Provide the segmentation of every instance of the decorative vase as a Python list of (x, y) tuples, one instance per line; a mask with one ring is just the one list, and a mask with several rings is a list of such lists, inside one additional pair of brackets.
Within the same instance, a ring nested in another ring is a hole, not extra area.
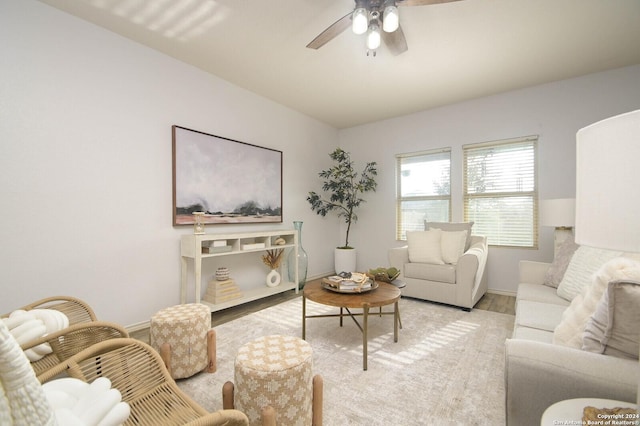
[(290, 251), (287, 262), (288, 266), (288, 271), (289, 281), (295, 282), (295, 266), (298, 265), (298, 288), (302, 289), (306, 282), (308, 263), (308, 257), (306, 252), (302, 246), (302, 229), (303, 221), (293, 221), (294, 227), (298, 232), (298, 252), (297, 259), (294, 248)]
[(276, 269), (272, 269), (268, 275), (266, 277), (266, 285), (269, 287), (275, 287), (279, 285), (281, 281), (281, 276), (277, 270)]
[(343, 272), (356, 272), (356, 249), (352, 248), (348, 249), (340, 248), (336, 248), (334, 252), (334, 266), (336, 274)]
[(217, 268), (215, 275), (217, 281), (225, 281), (229, 279), (230, 273), (228, 268), (224, 267), (219, 267), (221, 268)]

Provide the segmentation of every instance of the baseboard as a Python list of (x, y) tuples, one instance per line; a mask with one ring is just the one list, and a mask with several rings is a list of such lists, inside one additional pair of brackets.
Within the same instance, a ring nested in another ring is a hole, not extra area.
[(129, 333), (136, 332), (142, 330), (151, 328), (150, 327), (150, 320), (149, 320), (131, 325), (125, 326), (125, 328)]
[(516, 297), (516, 292), (503, 290), (493, 289), (488, 289), (487, 292), (488, 293), (499, 295), (514, 297)]
[[(150, 328), (150, 320), (141, 322), (125, 326), (127, 332), (131, 333)], [(307, 277), (307, 281), (310, 281), (323, 278), (332, 275), (336, 273), (332, 272), (327, 272), (320, 274), (316, 275)]]

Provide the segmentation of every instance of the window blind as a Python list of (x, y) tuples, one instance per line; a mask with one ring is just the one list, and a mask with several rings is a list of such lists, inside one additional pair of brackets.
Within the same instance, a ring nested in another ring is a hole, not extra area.
[(537, 136), (529, 136), (521, 138), (463, 146), (464, 165), (463, 169), (464, 213), (465, 221), (474, 221), (474, 234), (487, 236), (489, 245), (536, 248), (538, 243), (537, 149)]
[(449, 148), (408, 154), (400, 154), (396, 156), (396, 181), (397, 185), (396, 222), (396, 239), (405, 240), (407, 231), (418, 230), (424, 230), (424, 220), (449, 222), (451, 206), (450, 185), (451, 152)]

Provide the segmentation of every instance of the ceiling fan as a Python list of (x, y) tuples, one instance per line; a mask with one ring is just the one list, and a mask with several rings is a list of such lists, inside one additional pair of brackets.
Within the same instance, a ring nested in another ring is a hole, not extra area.
[(398, 55), (408, 50), (408, 48), (404, 34), (399, 24), (398, 6), (422, 6), (457, 1), (461, 0), (355, 0), (355, 9), (338, 20), (326, 29), (307, 45), (306, 48), (318, 49), (350, 27), (355, 34), (362, 34), (367, 33), (367, 56), (371, 51), (375, 57), (376, 51), (382, 39), (393, 55)]

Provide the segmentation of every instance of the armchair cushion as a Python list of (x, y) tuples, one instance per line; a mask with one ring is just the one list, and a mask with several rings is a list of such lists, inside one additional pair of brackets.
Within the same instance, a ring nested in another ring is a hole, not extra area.
[(442, 261), (447, 264), (457, 264), (460, 257), (464, 254), (468, 232), (466, 230), (462, 231), (452, 231), (448, 232), (444, 231), (442, 232), (441, 241)]
[(412, 278), (432, 281), (443, 282), (452, 284), (456, 284), (456, 270), (454, 265), (439, 265), (424, 263), (406, 263), (404, 270), (404, 276), (408, 278)]
[(471, 229), (474, 223), (473, 221), (469, 222), (429, 222), (425, 221), (425, 230), (438, 229), (449, 232), (462, 231), (467, 231), (466, 240), (464, 250), (465, 253), (470, 247), (471, 245)]
[(409, 253), (409, 261), (413, 263), (444, 264), (442, 259), (441, 240), (442, 231), (438, 229), (427, 231), (409, 231), (406, 233)]

